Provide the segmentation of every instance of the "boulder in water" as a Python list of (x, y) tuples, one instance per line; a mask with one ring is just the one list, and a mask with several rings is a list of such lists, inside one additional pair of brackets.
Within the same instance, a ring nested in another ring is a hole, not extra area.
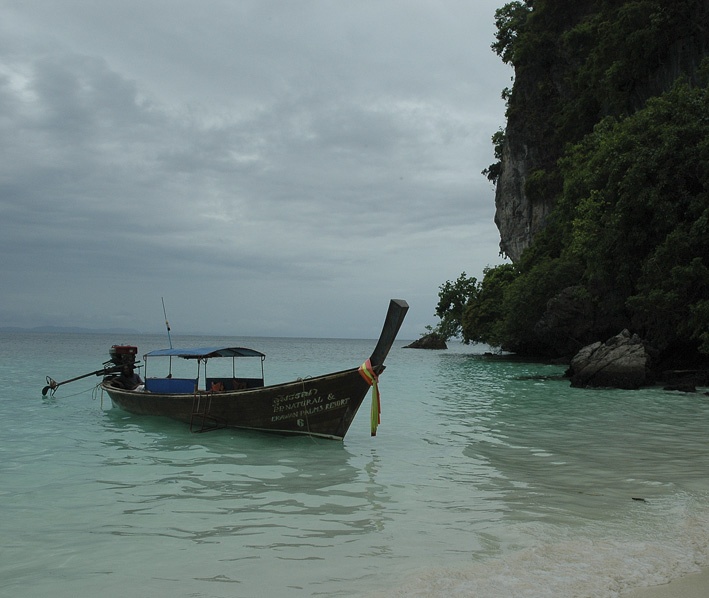
[(642, 340), (635, 334), (631, 334), (627, 329), (603, 343), (596, 342), (581, 349), (572, 360), (570, 368), (571, 385), (575, 387), (608, 387), (626, 389), (636, 389), (651, 383), (650, 368), (650, 356)]
[(405, 348), (425, 349), (434, 350), (444, 350), (448, 348), (444, 338), (436, 332), (427, 334), (411, 344), (404, 347)]

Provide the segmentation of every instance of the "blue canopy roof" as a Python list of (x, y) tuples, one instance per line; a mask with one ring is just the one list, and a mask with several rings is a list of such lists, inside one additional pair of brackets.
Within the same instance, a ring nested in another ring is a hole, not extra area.
[(205, 359), (215, 357), (260, 357), (265, 358), (264, 354), (251, 349), (239, 347), (208, 347), (206, 348), (180, 348), (156, 350), (148, 353), (143, 357), (164, 356), (173, 356), (188, 359)]

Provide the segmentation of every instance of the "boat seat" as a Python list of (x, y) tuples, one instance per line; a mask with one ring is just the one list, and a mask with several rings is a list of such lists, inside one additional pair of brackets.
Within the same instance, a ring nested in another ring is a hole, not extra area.
[(259, 378), (208, 378), (206, 380), (206, 390), (225, 391), (240, 390), (250, 388), (255, 388), (264, 386), (263, 379)]
[(197, 379), (177, 378), (146, 378), (145, 383), (145, 387), (146, 391), (157, 393), (191, 394), (195, 392), (197, 384)]

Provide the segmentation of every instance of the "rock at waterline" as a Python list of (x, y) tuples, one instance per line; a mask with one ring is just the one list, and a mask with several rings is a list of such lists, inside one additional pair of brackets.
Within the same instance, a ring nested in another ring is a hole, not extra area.
[(407, 348), (437, 350), (443, 350), (447, 349), (447, 345), (443, 337), (436, 333), (431, 333), (424, 336), (403, 348)]
[(603, 343), (597, 342), (582, 348), (572, 360), (570, 368), (571, 385), (575, 387), (608, 387), (626, 389), (636, 389), (651, 383), (650, 370), (650, 356), (642, 340), (636, 335), (630, 333), (627, 329)]
[(697, 392), (697, 386), (705, 386), (709, 385), (709, 370), (672, 370), (662, 372), (661, 377), (665, 385), (663, 390), (691, 393)]

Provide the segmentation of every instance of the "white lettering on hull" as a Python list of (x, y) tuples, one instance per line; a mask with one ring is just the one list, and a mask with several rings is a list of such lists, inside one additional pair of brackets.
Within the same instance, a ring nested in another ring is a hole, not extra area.
[(306, 427), (308, 418), (323, 412), (346, 408), (351, 398), (339, 398), (331, 393), (326, 397), (319, 396), (318, 389), (314, 388), (309, 390), (291, 394), (278, 396), (273, 401), (273, 414), (271, 418), (272, 423), (290, 420), (296, 420), (296, 424), (300, 427)]

